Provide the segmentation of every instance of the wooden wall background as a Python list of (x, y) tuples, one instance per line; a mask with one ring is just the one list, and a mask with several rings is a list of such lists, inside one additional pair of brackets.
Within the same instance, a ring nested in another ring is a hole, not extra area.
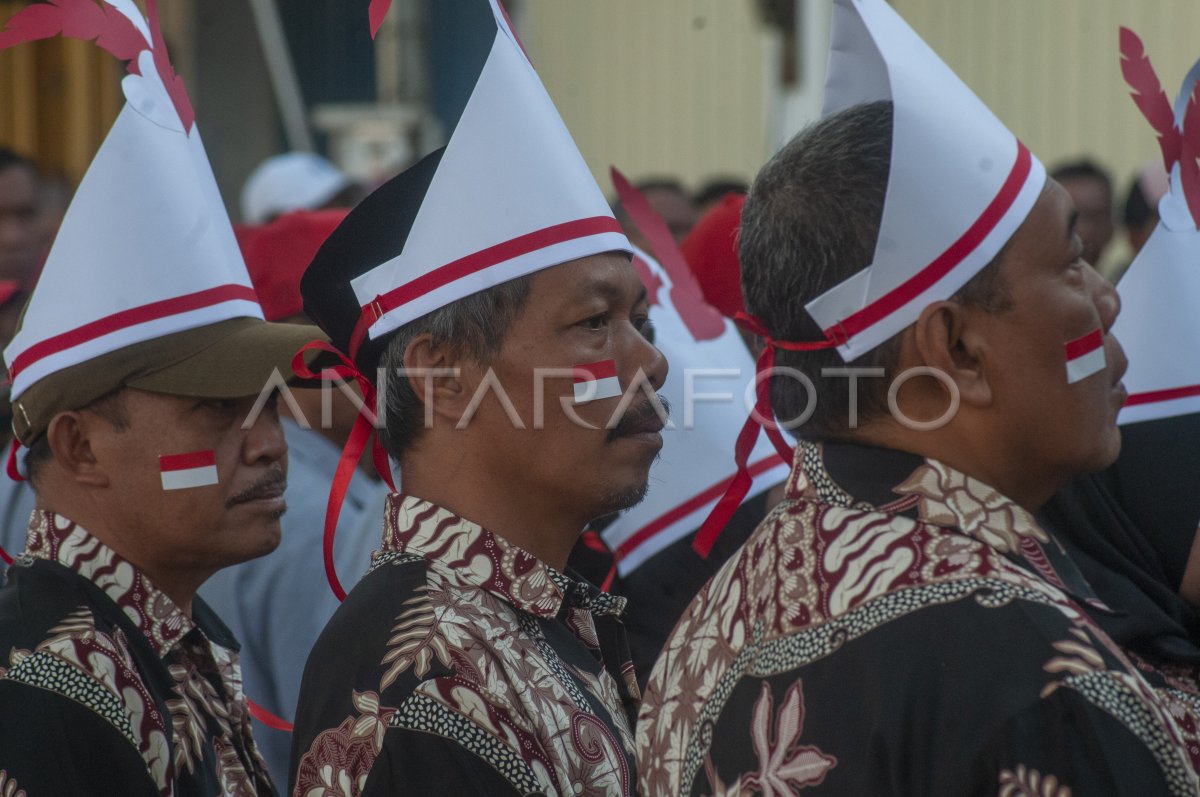
[[(82, 177), (123, 103), (119, 82), (124, 73), (123, 66), (92, 43), (57, 38), (41, 42), (27, 43), (0, 53), (0, 143), (34, 159), (43, 170), (76, 183)], [(27, 4), (21, 0), (0, 0), (0, 20), (6, 20)]]

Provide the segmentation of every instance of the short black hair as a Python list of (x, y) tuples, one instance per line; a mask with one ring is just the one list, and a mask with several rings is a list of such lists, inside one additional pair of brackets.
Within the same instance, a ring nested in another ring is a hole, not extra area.
[(1110, 197), (1113, 193), (1113, 185), (1111, 175), (1102, 167), (1094, 161), (1088, 158), (1081, 158), (1059, 163), (1049, 171), (1049, 176), (1059, 182), (1072, 179), (1094, 179), (1103, 183)]
[(404, 367), (404, 356), (411, 342), (422, 334), (429, 333), (435, 345), (448, 343), (456, 346), (479, 363), (488, 365), (501, 348), (513, 321), (518, 315), (528, 296), (532, 275), (526, 275), (463, 298), (408, 323), (397, 330), (387, 339), (379, 367), (386, 372), (383, 425), (379, 432), (380, 439), (389, 456), (398, 461), (420, 435), (424, 427), (424, 404), (413, 389), (409, 379), (398, 374), (397, 370)]
[(1157, 207), (1151, 205), (1141, 187), (1140, 175), (1135, 175), (1125, 199), (1123, 210), (1123, 220), (1126, 228), (1139, 228), (1158, 218)]
[(746, 194), (750, 186), (744, 180), (728, 177), (709, 179), (696, 191), (692, 198), (693, 202), (696, 206), (703, 206), (720, 200), (728, 194)]
[[(890, 169), (893, 105), (889, 100), (857, 105), (819, 121), (796, 136), (764, 166), (751, 187), (742, 215), (739, 244), (743, 291), (748, 310), (760, 319), (774, 339), (786, 341), (817, 341), (826, 337), (804, 305), (865, 268), (873, 259), (883, 213)], [(857, 409), (860, 422), (886, 414), (888, 387), (898, 365), (901, 335), (897, 335), (852, 361), (844, 363), (836, 349), (801, 352), (777, 350), (776, 367), (794, 369), (809, 379), (816, 391), (815, 409), (805, 422), (794, 427), (792, 433), (809, 441), (843, 437), (849, 430), (850, 380), (822, 374), (823, 369), (849, 367), (884, 368), (884, 379), (870, 378), (857, 382)], [(994, 259), (954, 294), (957, 301), (999, 313), (1011, 307), (1011, 295)], [(780, 373), (770, 381), (773, 412), (785, 426), (802, 415), (810, 403), (806, 386)]]
[(39, 172), (35, 162), (11, 149), (4, 147), (0, 147), (0, 171), (4, 171), (12, 168), (24, 168), (36, 175)]

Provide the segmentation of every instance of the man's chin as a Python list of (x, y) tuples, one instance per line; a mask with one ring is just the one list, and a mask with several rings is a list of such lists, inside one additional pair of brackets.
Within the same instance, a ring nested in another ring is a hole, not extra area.
[(611, 493), (605, 503), (599, 516), (602, 517), (612, 515), (631, 508), (642, 502), (645, 498), (649, 489), (649, 479), (643, 481), (638, 485)]
[(246, 533), (243, 538), (244, 545), (240, 546), (235, 555), (229, 558), (237, 560), (231, 561), (224, 566), (231, 566), (262, 557), (274, 552), (278, 547), (282, 538), (281, 525), (277, 516), (271, 520), (264, 521), (261, 527), (254, 529), (252, 533)]

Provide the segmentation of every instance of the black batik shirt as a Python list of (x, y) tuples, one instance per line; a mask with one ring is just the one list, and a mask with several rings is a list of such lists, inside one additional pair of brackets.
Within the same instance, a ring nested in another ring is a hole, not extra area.
[(208, 607), (196, 598), (190, 618), (130, 563), (78, 525), (52, 512), (34, 512), (25, 551), (8, 571), (6, 584), (0, 590), (0, 795), (95, 797), (215, 797), (250, 797), (275, 794), (253, 742), (237, 660), (237, 643)]
[(651, 677), (638, 726), (639, 768), (643, 795), (823, 794), (854, 795), (1195, 795), (1200, 789), (1190, 745), (1195, 731), (1187, 708), (1158, 694), (1088, 613), (1111, 611), (1094, 595), (1063, 549), (1025, 510), (979, 481), (938, 462), (895, 451), (843, 444), (800, 444), (784, 500), (698, 597), (673, 634)]
[(527, 795), (626, 797), (635, 793), (632, 724), (639, 697), (620, 616), (625, 601), (556, 570), (476, 524), (419, 498), (391, 495), (386, 508), (383, 551), (333, 617), (310, 656), (303, 679), (293, 743), (291, 790), (304, 797), (405, 795), (437, 797)]

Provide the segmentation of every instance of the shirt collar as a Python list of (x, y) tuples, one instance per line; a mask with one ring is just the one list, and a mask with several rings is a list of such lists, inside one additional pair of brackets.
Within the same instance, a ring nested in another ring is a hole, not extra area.
[(787, 487), (789, 497), (815, 500), (847, 506), (868, 507), (963, 533), (988, 546), (1091, 607), (1106, 612), (1113, 611), (1100, 600), (1060, 543), (1041, 526), (1033, 515), (989, 485), (939, 461), (904, 452), (845, 443), (818, 444), (802, 442), (797, 447), (795, 466)]
[(164, 657), (178, 641), (197, 626), (175, 603), (132, 564), (76, 523), (51, 511), (37, 510), (31, 516), (25, 552), (22, 558), (26, 560), (39, 559), (57, 563), (88, 580), (104, 592), (138, 628), (151, 643), (160, 657)]
[(447, 569), (462, 583), (491, 593), (519, 610), (538, 617), (555, 617), (569, 608), (585, 609), (596, 615), (619, 615), (627, 604), (624, 598), (605, 593), (584, 581), (559, 571), (479, 525), (435, 504), (413, 496), (390, 494), (387, 498), (382, 554), (393, 551), (418, 555)]

